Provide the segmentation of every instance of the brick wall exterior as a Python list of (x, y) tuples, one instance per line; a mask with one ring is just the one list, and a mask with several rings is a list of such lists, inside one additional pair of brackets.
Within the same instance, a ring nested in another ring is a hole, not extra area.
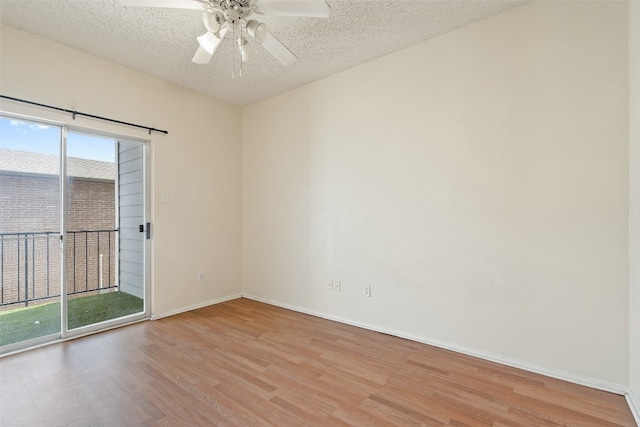
[[(7, 173), (0, 172), (0, 233), (41, 233), (36, 235), (6, 236), (2, 239), (1, 257), (3, 261), (1, 299), (4, 304), (24, 298), (26, 286), (30, 296), (42, 297), (59, 294), (60, 259), (58, 234), (47, 235), (42, 232), (58, 232), (60, 219), (59, 204), (59, 184), (57, 176)], [(67, 285), (69, 293), (99, 288), (99, 255), (103, 253), (103, 286), (115, 286), (115, 233), (75, 233), (75, 247), (73, 234), (69, 235), (67, 250)], [(102, 181), (70, 177), (67, 182), (68, 206), (67, 231), (113, 230), (115, 226), (115, 190), (114, 181)], [(25, 256), (28, 262), (28, 280), (25, 286)], [(11, 309), (16, 306), (4, 306)]]
[(44, 231), (58, 231), (60, 219), (59, 210), (59, 185), (57, 177), (49, 176), (27, 175), (8, 174), (0, 172), (0, 233)]

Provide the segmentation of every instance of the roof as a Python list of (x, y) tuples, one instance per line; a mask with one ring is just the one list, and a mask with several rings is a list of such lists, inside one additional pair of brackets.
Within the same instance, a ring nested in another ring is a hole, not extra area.
[[(55, 155), (0, 149), (0, 172), (18, 173), (23, 174), (54, 175), (59, 175), (59, 156)], [(69, 157), (67, 160), (67, 172), (68, 176), (78, 178), (114, 181), (116, 170), (115, 163), (78, 158)]]

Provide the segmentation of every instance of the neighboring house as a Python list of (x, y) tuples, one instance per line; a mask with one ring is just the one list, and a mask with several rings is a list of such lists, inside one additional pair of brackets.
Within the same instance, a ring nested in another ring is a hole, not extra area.
[[(59, 206), (59, 156), (53, 155), (0, 149), (0, 226), (2, 266), (2, 305), (24, 299), (26, 293), (31, 297), (39, 298), (59, 293), (58, 277), (60, 269), (59, 244), (60, 217)], [(68, 198), (67, 229), (75, 240), (75, 244), (70, 244), (67, 261), (67, 281), (70, 292), (100, 287), (100, 254), (102, 254), (103, 286), (113, 285), (115, 281), (115, 240), (113, 231), (116, 225), (115, 180), (115, 163), (75, 158), (69, 158), (67, 164), (67, 186), (66, 193)]]

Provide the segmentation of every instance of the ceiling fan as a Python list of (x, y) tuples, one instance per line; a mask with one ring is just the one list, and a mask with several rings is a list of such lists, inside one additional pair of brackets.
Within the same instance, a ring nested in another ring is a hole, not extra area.
[(231, 33), (235, 43), (238, 47), (243, 61), (250, 61), (255, 52), (249, 43), (250, 39), (262, 46), (268, 51), (284, 66), (289, 66), (297, 61), (297, 57), (270, 32), (266, 24), (251, 18), (255, 15), (310, 17), (329, 18), (330, 8), (326, 0), (115, 0), (124, 6), (176, 8), (183, 9), (194, 9), (203, 11), (202, 20), (207, 31), (197, 38), (199, 47), (192, 59), (193, 64), (206, 64), (210, 62), (220, 43), (227, 33)]

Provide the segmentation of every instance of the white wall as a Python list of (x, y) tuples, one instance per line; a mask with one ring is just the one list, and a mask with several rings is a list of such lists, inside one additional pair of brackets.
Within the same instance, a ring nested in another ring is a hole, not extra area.
[(640, 2), (630, 2), (629, 13), (629, 58), (630, 102), (629, 106), (630, 128), (630, 264), (630, 375), (631, 388), (635, 403), (637, 419), (640, 423)]
[[(152, 139), (153, 245), (153, 315), (162, 315), (241, 293), (241, 166), (240, 109), (209, 98), (7, 26), (2, 26), (0, 36), (0, 86), (1, 94), (168, 130), (168, 135), (153, 134), (80, 118), (74, 124), (98, 128), (134, 136)], [(71, 117), (36, 108), (28, 108), (16, 103), (3, 101), (0, 109), (71, 122)], [(169, 193), (170, 204), (160, 204), (160, 193)], [(198, 272), (205, 272), (207, 279), (204, 283), (197, 283)]]
[[(622, 2), (536, 2), (254, 105), (242, 110), (243, 166), (243, 278), (245, 295), (408, 336), (623, 386), (629, 382), (628, 313), (628, 153), (627, 4)], [(342, 293), (327, 291), (328, 280), (341, 280)], [(361, 294), (365, 283), (373, 288), (370, 299)]]

